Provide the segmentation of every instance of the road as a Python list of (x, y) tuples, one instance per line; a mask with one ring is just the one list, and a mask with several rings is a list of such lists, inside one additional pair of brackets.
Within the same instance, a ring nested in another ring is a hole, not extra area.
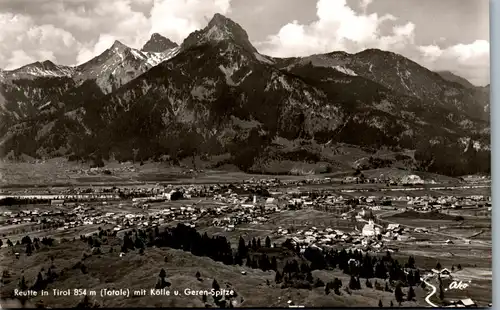
[(438, 306), (430, 301), (430, 298), (437, 292), (437, 288), (432, 284), (428, 282), (427, 282), (426, 278), (421, 278), (422, 281), (427, 285), (431, 287), (432, 291), (426, 296), (425, 301), (432, 307), (433, 307), (437, 308)]
[[(427, 282), (428, 277), (427, 275), (423, 277), (420, 277), (420, 280), (430, 287), (431, 287), (432, 291), (426, 296), (425, 301), (432, 307), (438, 307), (438, 306), (431, 302), (430, 299), (437, 291), (437, 288), (433, 285), (431, 283)], [(407, 271), (403, 271), (407, 274), (409, 273)]]

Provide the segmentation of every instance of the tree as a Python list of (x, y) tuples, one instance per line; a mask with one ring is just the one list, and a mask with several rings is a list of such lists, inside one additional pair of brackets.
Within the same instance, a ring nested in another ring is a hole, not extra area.
[(403, 297), (404, 295), (402, 291), (402, 287), (401, 283), (398, 283), (396, 286), (395, 290), (394, 292), (396, 301), (397, 301), (400, 306), (403, 301)]
[(278, 271), (276, 271), (275, 276), (275, 281), (276, 283), (280, 283), (282, 280), (282, 276), (280, 272)]
[(271, 240), (268, 235), (265, 240), (265, 246), (268, 248), (272, 247), (271, 246)]
[(415, 260), (413, 256), (410, 256), (408, 259), (408, 267), (413, 269), (414, 267), (415, 269)]
[(378, 307), (379, 306), (381, 308), (383, 308), (383, 305), (381, 300), (379, 299)]
[(216, 279), (214, 279), (212, 284), (212, 288), (217, 291), (221, 290), (220, 289), (220, 287)]
[(391, 307), (395, 306), (393, 305), (393, 301), (391, 299), (390, 306)]
[(196, 278), (199, 279), (201, 278), (201, 275), (199, 271), (197, 271), (195, 275)]
[(24, 291), (28, 289), (28, 288), (24, 275), (23, 275), (20, 280), (19, 283), (19, 289), (22, 291)]
[(145, 244), (141, 238), (137, 236), (136, 235), (135, 242), (135, 248), (140, 249), (144, 249), (145, 245)]
[(31, 244), (32, 242), (31, 238), (28, 236), (26, 236), (21, 239), (21, 244)]
[(340, 293), (340, 289), (342, 286), (342, 281), (340, 279), (336, 278), (335, 278), (333, 282), (333, 287), (335, 294), (340, 295), (341, 295)]
[(358, 288), (358, 284), (356, 279), (352, 274), (351, 276), (348, 287), (352, 290), (357, 290)]
[(441, 283), (439, 289), (440, 290), (439, 293), (439, 298), (442, 302), (443, 301), (445, 297), (444, 295), (444, 291), (443, 286)]
[(166, 271), (162, 268), (159, 274), (159, 278), (157, 282), (156, 287), (157, 289), (161, 289), (167, 287), (168, 287), (172, 284), (171, 283), (167, 281), (166, 277), (167, 277)]
[(245, 240), (240, 236), (239, 240), (238, 249), (238, 253), (240, 256), (241, 257), (245, 257), (248, 253), (248, 249), (245, 243)]
[(33, 247), (31, 243), (27, 243), (29, 244), (26, 244), (26, 254), (29, 256), (31, 256), (33, 252)]
[(385, 284), (385, 291), (387, 292), (391, 292), (391, 289), (389, 287), (387, 281)]
[(386, 279), (387, 277), (387, 270), (383, 261), (379, 261), (376, 266), (375, 269), (375, 275), (377, 278)]
[(162, 279), (166, 278), (167, 275), (165, 270), (162, 268), (159, 274), (159, 277)]
[(413, 286), (410, 286), (409, 291), (408, 289), (407, 299), (408, 301), (412, 301), (416, 296), (415, 292), (414, 291)]
[(368, 278), (367, 277), (365, 284), (367, 288), (373, 288), (373, 286), (371, 282), (370, 282)]
[(33, 286), (33, 289), (37, 291), (39, 291), (46, 288), (46, 282), (43, 277), (41, 272), (38, 273), (37, 278)]
[(271, 260), (271, 270), (277, 271), (278, 267), (277, 264), (277, 260), (275, 256), (273, 256)]
[(7, 246), (9, 247), (13, 247), (13, 244), (9, 238), (7, 241)]
[(443, 269), (442, 268), (441, 264), (440, 263), (439, 261), (436, 265), (436, 269), (439, 270)]

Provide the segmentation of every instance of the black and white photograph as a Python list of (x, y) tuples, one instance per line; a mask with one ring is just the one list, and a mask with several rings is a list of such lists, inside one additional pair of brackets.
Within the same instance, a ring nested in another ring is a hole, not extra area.
[(492, 223), (490, 89), (490, 2), (484, 0), (0, 0), (0, 308), (363, 308), (457, 308), (492, 307)]

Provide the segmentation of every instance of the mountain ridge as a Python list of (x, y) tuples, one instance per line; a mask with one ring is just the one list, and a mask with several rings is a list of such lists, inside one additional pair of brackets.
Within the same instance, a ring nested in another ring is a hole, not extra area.
[[(32, 112), (30, 118), (16, 118), (11, 129), (0, 126), (2, 155), (25, 153), (37, 157), (67, 156), (87, 160), (91, 158), (156, 159), (167, 154), (171, 159), (197, 155), (230, 153), (232, 162), (244, 170), (254, 169), (279, 158), (289, 157), (275, 141), (309, 141), (314, 144), (345, 143), (366, 147), (415, 150), (414, 168), (453, 174), (470, 170), (487, 170), (489, 166), (472, 166), (480, 158), (484, 163), (489, 153), (489, 123), (478, 115), (475, 106), (469, 110), (462, 107), (476, 101), (467, 101), (474, 95), (455, 83), (450, 84), (437, 74), (395, 53), (371, 49), (355, 54), (339, 52), (286, 59), (273, 58), (260, 54), (250, 42), (246, 31), (236, 23), (217, 13), (205, 27), (192, 33), (178, 46), (168, 50), (170, 54), (154, 65), (147, 67), (148, 52), (131, 49), (117, 42), (102, 54), (79, 67), (80, 72), (94, 68), (91, 76), (105, 76), (104, 83), (98, 78), (68, 79), (68, 89), (51, 100), (56, 103), (43, 114)], [(123, 66), (134, 68), (132, 77), (114, 83), (109, 73)], [(312, 158), (330, 161), (329, 156), (316, 153)]]
[(436, 71), (436, 73), (437, 73), (446, 80), (451, 81), (449, 82), (454, 82), (458, 83), (467, 88), (476, 88), (480, 86), (473, 85), (471, 82), (464, 78), (450, 71), (444, 70), (446, 71)]

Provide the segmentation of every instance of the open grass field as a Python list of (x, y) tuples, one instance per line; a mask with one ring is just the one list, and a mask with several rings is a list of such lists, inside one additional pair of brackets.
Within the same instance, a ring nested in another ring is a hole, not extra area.
[[(298, 180), (311, 177), (318, 178), (328, 177), (339, 180), (353, 174), (354, 170), (348, 165), (343, 165), (333, 172), (325, 173), (323, 168), (324, 164), (309, 165), (305, 163), (288, 163), (286, 167), (277, 172), (267, 174), (251, 175), (242, 172), (236, 168), (227, 170), (227, 167), (213, 168), (219, 158), (215, 156), (212, 160), (204, 162), (196, 158), (196, 168), (202, 171), (194, 172), (191, 160), (184, 160), (180, 166), (173, 166), (164, 162), (147, 162), (143, 164), (130, 162), (120, 163), (113, 161), (105, 161), (105, 167), (96, 171), (92, 171), (89, 163), (70, 162), (63, 158), (55, 158), (47, 160), (28, 159), (22, 162), (0, 161), (0, 187), (7, 188), (61, 186), (67, 186), (83, 184), (106, 185), (124, 185), (161, 182), (178, 183), (203, 183), (238, 182), (253, 176), (257, 178), (277, 178), (285, 180)], [(367, 178), (391, 177), (396, 179), (409, 174), (416, 174), (426, 180), (432, 180), (439, 184), (459, 184), (458, 179), (424, 172), (411, 172), (407, 170), (392, 168), (383, 168), (362, 171)], [(110, 173), (103, 173), (106, 169)], [(301, 171), (308, 173), (297, 173)]]
[[(203, 172), (194, 172), (190, 166), (172, 166), (166, 163), (143, 163), (145, 164), (126, 162), (128, 163), (106, 162), (105, 167), (97, 171), (91, 171), (90, 164), (70, 162), (63, 158), (56, 158), (45, 161), (15, 162), (0, 162), (0, 188), (10, 188), (60, 186), (58, 187), (86, 184), (105, 185), (124, 185), (161, 182), (178, 183), (207, 183), (240, 182), (253, 176), (239, 171), (224, 171), (207, 167)], [(256, 175), (257, 178), (275, 178), (296, 180), (303, 179), (305, 176), (284, 175), (280, 176), (272, 175)], [(112, 174), (105, 174), (103, 170), (109, 170)], [(204, 169), (198, 165), (198, 169)]]

